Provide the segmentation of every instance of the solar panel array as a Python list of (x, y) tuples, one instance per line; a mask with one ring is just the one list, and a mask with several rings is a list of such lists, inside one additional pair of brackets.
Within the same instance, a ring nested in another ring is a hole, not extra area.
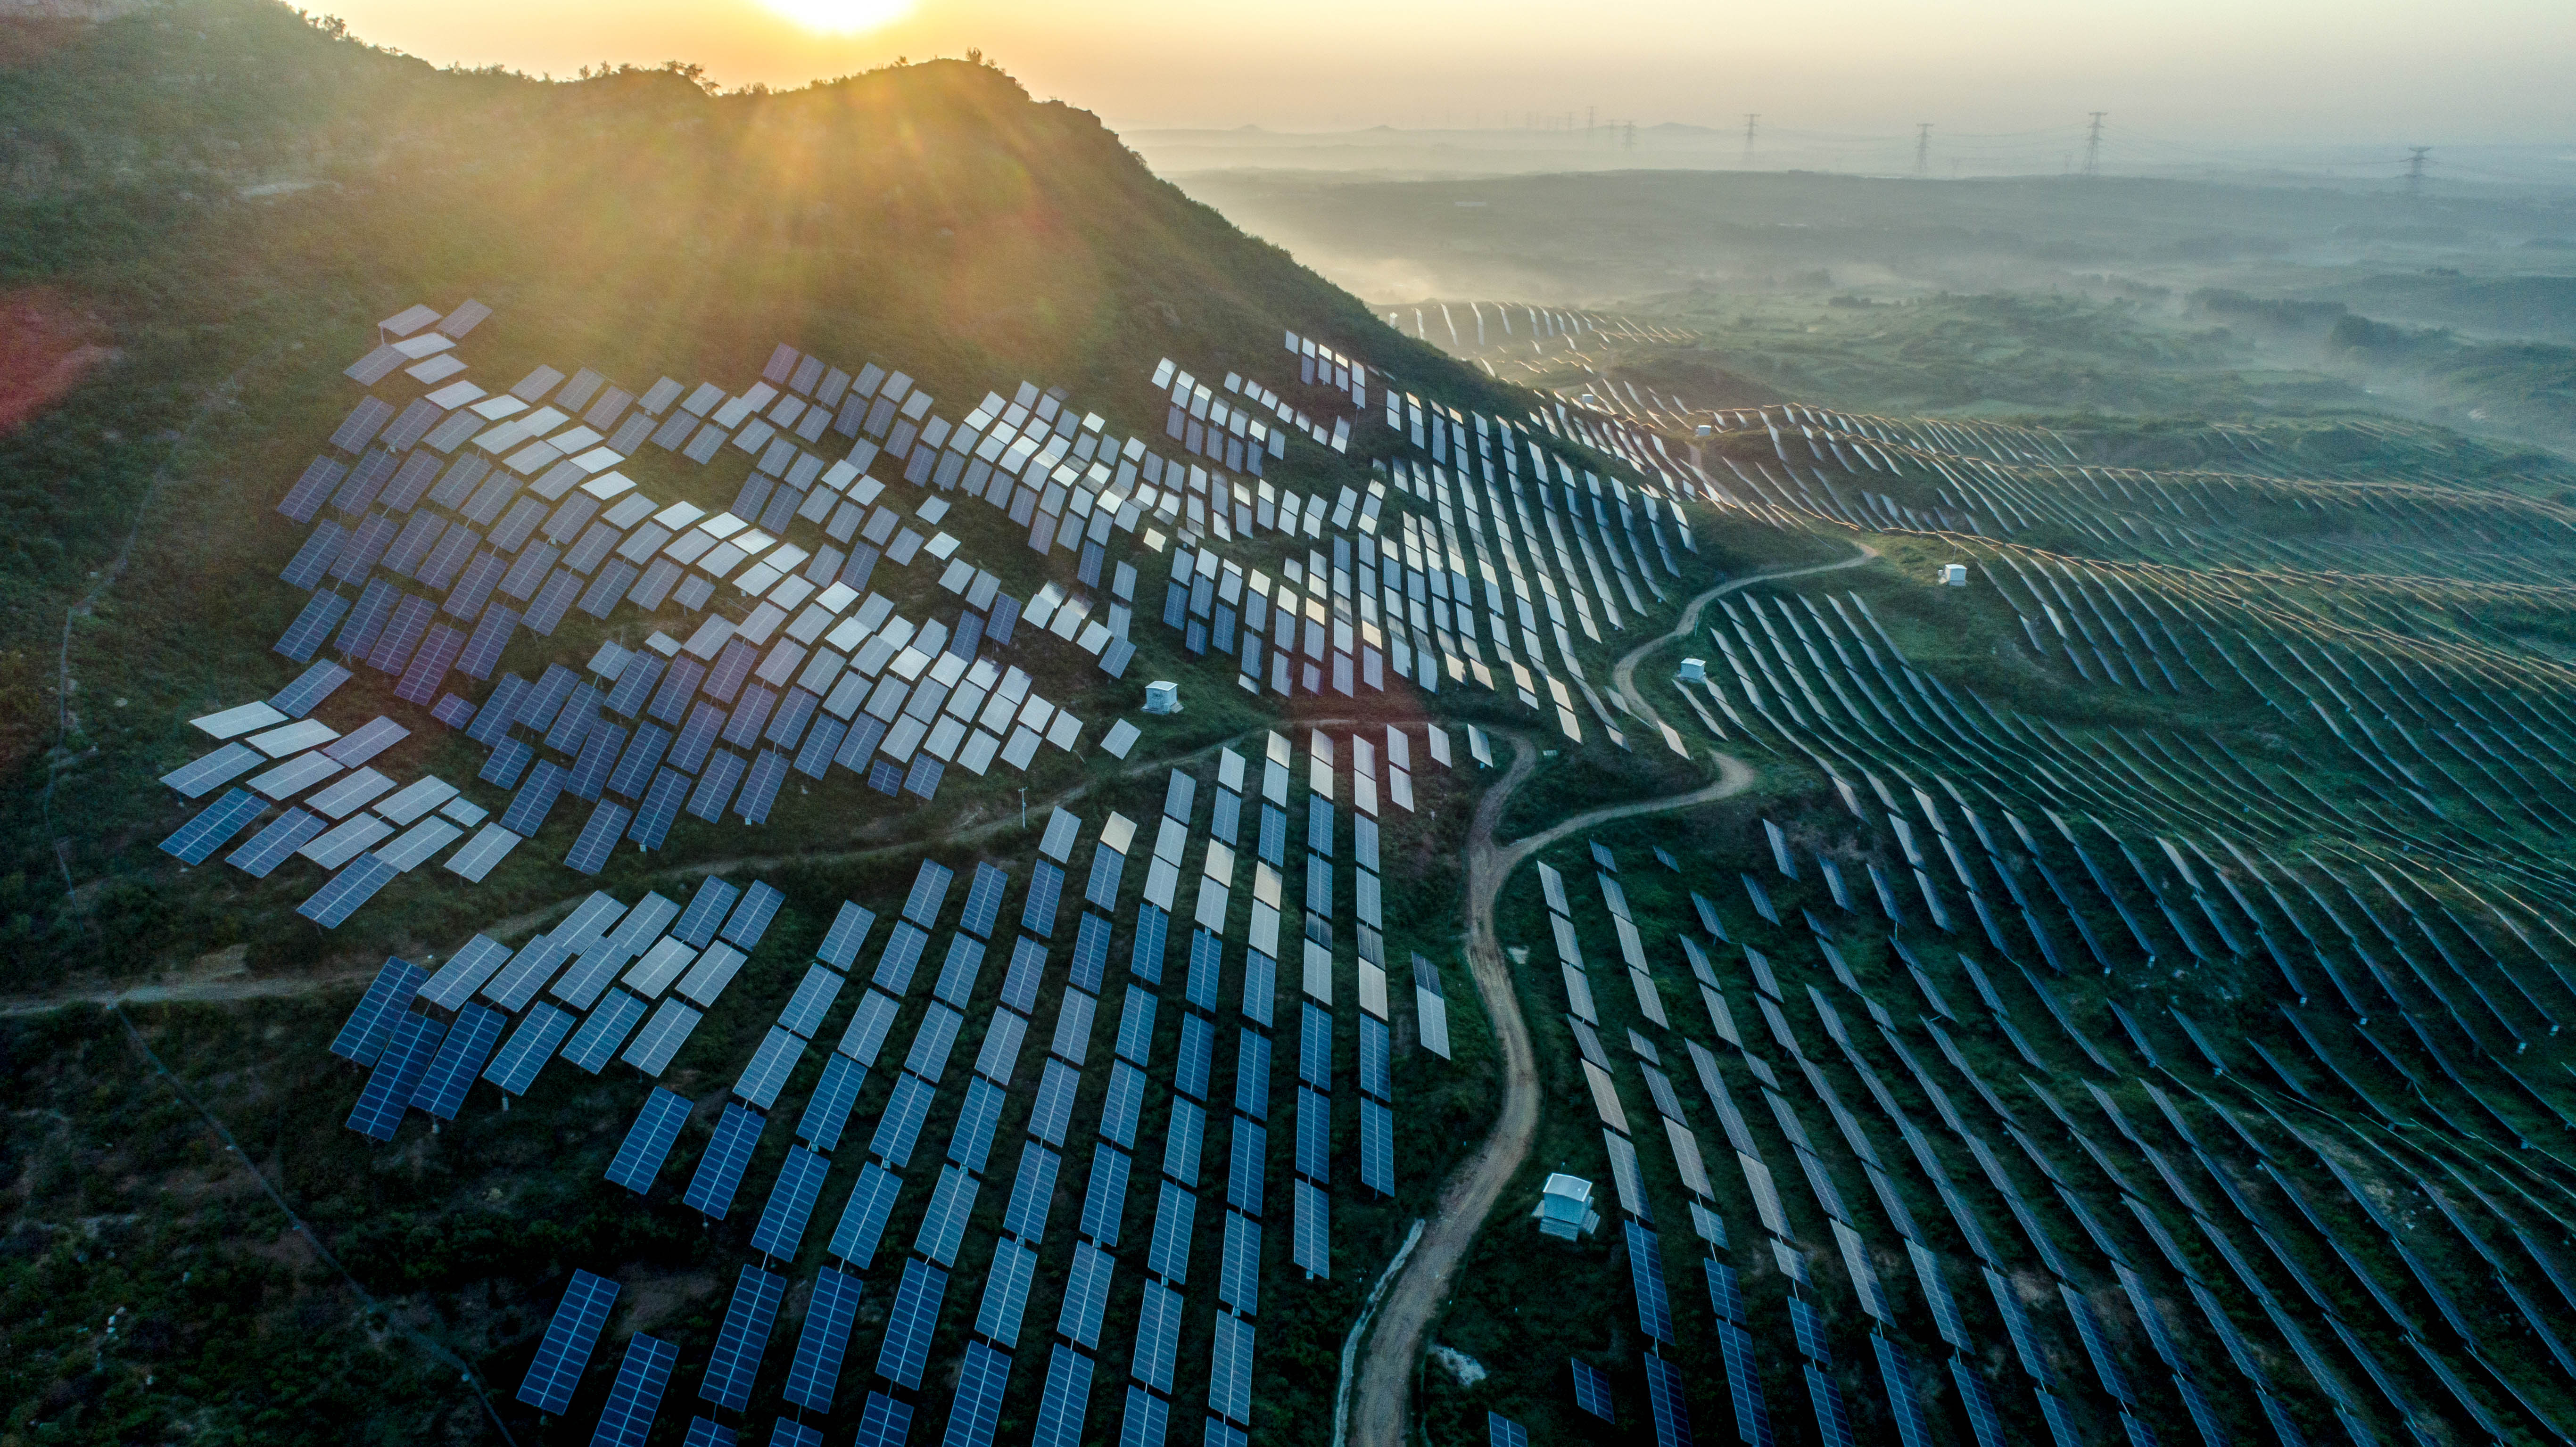
[(549, 1323), (536, 1355), (517, 1393), (518, 1399), (545, 1412), (560, 1415), (569, 1404), (620, 1288), (614, 1282), (577, 1268)]

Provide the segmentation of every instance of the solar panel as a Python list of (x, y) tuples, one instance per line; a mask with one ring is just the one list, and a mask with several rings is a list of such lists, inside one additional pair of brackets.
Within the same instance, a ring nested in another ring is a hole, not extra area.
[(429, 976), (421, 967), (397, 958), (388, 958), (329, 1047), (332, 1053), (362, 1065), (372, 1065), (380, 1055), (400, 1015), (407, 1010)]
[(984, 1078), (978, 1077), (969, 1081), (964, 1104), (950, 1138), (947, 1154), (949, 1160), (978, 1175), (984, 1171), (991, 1143), (1007, 1098), (1003, 1090)]
[(578, 1268), (551, 1318), (535, 1357), (517, 1393), (518, 1399), (544, 1412), (560, 1415), (569, 1404), (620, 1288), (617, 1283)]
[(1184, 1301), (1181, 1294), (1160, 1282), (1146, 1281), (1138, 1309), (1136, 1343), (1131, 1374), (1165, 1395), (1172, 1391), (1174, 1363), (1177, 1352)]
[(1690, 1429), (1686, 1396), (1680, 1373), (1661, 1356), (1647, 1353), (1643, 1357), (1651, 1410), (1658, 1447), (1692, 1447), (1693, 1439)]
[(859, 1281), (827, 1266), (818, 1271), (782, 1394), (788, 1403), (819, 1413), (829, 1413), (847, 1344), (848, 1334), (861, 1294)]
[(1098, 1129), (1101, 1136), (1132, 1150), (1145, 1087), (1145, 1075), (1123, 1059), (1113, 1062)]
[(902, 917), (926, 929), (934, 925), (953, 877), (953, 871), (937, 862), (925, 859), (918, 870), (902, 911)]
[(1304, 1002), (1301, 1019), (1299, 1067), (1299, 1080), (1320, 1090), (1330, 1091), (1333, 1057), (1332, 1018), (1330, 1013), (1310, 1000)]
[(740, 892), (714, 875), (709, 875), (694, 894), (688, 897), (688, 908), (680, 912), (680, 921), (670, 927), (670, 932), (686, 942), (691, 950), (702, 950), (716, 942), (716, 925), (724, 921), (724, 910), (731, 909)]
[(864, 1272), (872, 1262), (892, 1207), (901, 1188), (900, 1178), (872, 1161), (862, 1166), (857, 1183), (845, 1206), (827, 1250), (854, 1272)]
[(1212, 1416), (1206, 1419), (1203, 1441), (1203, 1447), (1248, 1447), (1249, 1439), (1246, 1433), (1221, 1419)]
[(837, 1052), (827, 1056), (823, 1073), (807, 1102), (795, 1133), (821, 1152), (835, 1149), (866, 1077), (866, 1067)]
[(384, 886), (400, 875), (398, 869), (378, 856), (369, 854), (343, 869), (298, 908), (298, 913), (325, 929), (336, 928)]
[(1179, 1054), (1175, 1069), (1174, 1086), (1180, 1094), (1202, 1102), (1206, 1101), (1215, 1034), (1213, 1023), (1203, 1016), (1186, 1013), (1183, 1018)]
[(1164, 1447), (1170, 1403), (1131, 1383), (1127, 1388), (1125, 1408), (1120, 1425), (1119, 1447)]
[(780, 1261), (793, 1261), (831, 1164), (827, 1159), (801, 1146), (790, 1146), (751, 1240), (752, 1248)]
[(1379, 1101), (1363, 1098), (1360, 1104), (1361, 1148), (1361, 1179), (1364, 1186), (1386, 1196), (1394, 1195), (1392, 1113), (1390, 1108)]
[(1926, 1248), (1909, 1238), (1907, 1246), (1918, 1284), (1922, 1290), (1942, 1339), (1957, 1350), (1969, 1350), (1970, 1342), (1954, 1301), (1936, 1260)]
[(1295, 1170), (1320, 1183), (1329, 1183), (1331, 1133), (1330, 1098), (1300, 1083), (1295, 1091)]
[(909, 1260), (898, 1286), (876, 1368), (879, 1375), (908, 1389), (919, 1389), (949, 1273), (925, 1260)]
[(721, 938), (747, 952), (754, 948), (762, 937), (784, 899), (784, 893), (765, 882), (755, 881), (733, 908), (720, 933)]
[(622, 1057), (648, 1078), (659, 1078), (702, 1018), (701, 1011), (675, 998), (663, 1000), (628, 1046)]
[(1251, 1029), (1239, 1031), (1239, 1045), (1234, 1108), (1240, 1113), (1256, 1119), (1266, 1119), (1269, 1094), (1269, 1076), (1271, 1045), (1269, 1038)]
[(897, 1075), (893, 1089), (870, 1144), (870, 1150), (894, 1169), (901, 1169), (908, 1161), (935, 1094), (935, 1087), (911, 1074)]
[(1055, 1152), (1034, 1141), (1024, 1142), (1009, 1203), (1004, 1216), (1003, 1230), (1034, 1245), (1042, 1240), (1061, 1159)]
[(1578, 1359), (1570, 1359), (1574, 1394), (1579, 1408), (1605, 1421), (1615, 1422), (1616, 1418), (1608, 1378), (1596, 1368)]
[(1873, 1334), (1871, 1339), (1903, 1447), (1930, 1447), (1932, 1440), (1927, 1419), (1913, 1389), (1910, 1369), (1903, 1351), (1883, 1334)]
[(1231, 1134), (1231, 1154), (1227, 1197), (1229, 1205), (1257, 1217), (1262, 1211), (1264, 1189), (1264, 1154), (1266, 1150), (1266, 1130), (1256, 1122), (1237, 1116)]
[(1023, 930), (1042, 940), (1050, 938), (1054, 929), (1058, 904), (1065, 872), (1053, 863), (1041, 859), (1034, 866), (1020, 924)]
[(604, 865), (633, 815), (626, 807), (603, 800), (596, 807), (564, 861), (566, 866), (581, 874), (596, 875)]
[[(1654, 1233), (1633, 1220), (1624, 1224), (1630, 1267), (1641, 1331), (1667, 1346), (1677, 1346), (1658, 1241)], [(1792, 1302), (1793, 1310), (1804, 1303)]]
[(967, 1342), (951, 1410), (941, 1447), (990, 1447), (1007, 1385), (1012, 1358), (981, 1342)]
[[(1107, 918), (1086, 911), (1079, 919), (1073, 962), (1069, 978), (1075, 985), (1097, 990), (1104, 975), (1111, 941), (1111, 929)], [(1144, 927), (1140, 920), (1140, 934)]]
[(658, 1086), (650, 1092), (606, 1172), (604, 1178), (639, 1194), (649, 1191), (691, 1110), (688, 1100)]
[(600, 1001), (563, 1049), (563, 1058), (587, 1073), (596, 1074), (607, 1065), (649, 1008), (644, 1001), (623, 989), (613, 989)]
[(893, 929), (872, 980), (878, 988), (898, 998), (905, 993), (929, 939), (925, 930), (907, 920), (898, 922)]
[(737, 1103), (727, 1102), (714, 1134), (683, 1196), (684, 1203), (711, 1217), (721, 1219), (728, 1213), (743, 1172), (766, 1124), (766, 1117)]
[(1057, 1148), (1063, 1147), (1079, 1083), (1079, 1073), (1061, 1060), (1050, 1057), (1046, 1060), (1040, 1088), (1028, 1126), (1029, 1133)]
[(1292, 1261), (1314, 1277), (1329, 1278), (1329, 1198), (1311, 1182), (1301, 1178), (1292, 1182)]
[[(704, 1417), (693, 1417), (681, 1447), (737, 1447), (738, 1435), (733, 1428), (720, 1425)], [(791, 1438), (782, 1433), (773, 1437), (773, 1447), (789, 1442)], [(815, 1439), (819, 1445), (819, 1433)]]
[(997, 1240), (974, 1330), (1006, 1348), (1015, 1345), (1037, 1259), (1033, 1248), (1008, 1236)]
[(1089, 1351), (1098, 1347), (1098, 1334), (1111, 1282), (1113, 1258), (1089, 1241), (1077, 1241), (1064, 1288), (1057, 1332)]
[(1258, 1223), (1230, 1209), (1224, 1219), (1218, 1299), (1222, 1305), (1242, 1316), (1257, 1316), (1261, 1242), (1261, 1228)]
[(348, 1127), (381, 1142), (393, 1139), (416, 1088), (444, 1034), (446, 1026), (426, 1016), (407, 1011), (400, 1016), (347, 1122)]
[(980, 973), (985, 951), (984, 944), (960, 933), (953, 936), (933, 993), (936, 997), (962, 1010), (968, 1002)]
[(594, 1447), (643, 1447), (679, 1351), (674, 1345), (640, 1333), (631, 1337), (592, 1441)]
[(1060, 1342), (1053, 1347), (1048, 1376), (1043, 1389), (1032, 1447), (1081, 1447), (1093, 1363), (1089, 1357)]
[(491, 1080), (508, 1095), (522, 1095), (577, 1022), (577, 1017), (553, 1005), (542, 1002), (530, 1009), (484, 1071), (484, 1078)]
[(844, 900), (840, 912), (832, 917), (832, 927), (823, 933), (823, 942), (814, 947), (814, 957), (837, 970), (846, 970), (858, 961), (860, 945), (866, 942), (869, 930), (876, 928), (877, 912), (855, 902)]
[(201, 864), (237, 835), (267, 808), (268, 801), (246, 789), (236, 788), (200, 812), (164, 841), (160, 848), (189, 865)]
[(1833, 1380), (1813, 1363), (1807, 1363), (1803, 1369), (1821, 1437), (1826, 1447), (1850, 1447), (1854, 1441), (1847, 1413), (1839, 1391)]
[(707, 1367), (699, 1385), (699, 1397), (736, 1412), (745, 1411), (761, 1359), (787, 1287), (784, 1278), (748, 1264), (741, 1269)]
[(1530, 1441), (1527, 1431), (1519, 1423), (1488, 1411), (1488, 1447), (1529, 1447)]
[(2006, 1440), (1991, 1394), (1985, 1382), (1970, 1365), (1965, 1354), (1952, 1357), (1950, 1370), (1979, 1447), (2002, 1447)]
[(1232, 1421), (1248, 1426), (1250, 1420), (1252, 1373), (1255, 1332), (1250, 1323), (1224, 1312), (1216, 1316), (1211, 1352), (1212, 1367), (1208, 1406), (1215, 1412)]
[(1830, 1366), (1833, 1359), (1822, 1316), (1809, 1302), (1794, 1296), (1787, 1301), (1796, 1347), (1800, 1353), (1811, 1360)]
[(1359, 1052), (1360, 1082), (1362, 1091), (1379, 1099), (1392, 1101), (1389, 1027), (1385, 1021), (1364, 1013), (1359, 1024)]
[(946, 1269), (952, 1267), (980, 1187), (979, 1179), (952, 1165), (943, 1167), (930, 1202), (925, 1209), (916, 1236), (913, 1251)]
[(753, 1106), (763, 1110), (770, 1109), (801, 1057), (806, 1041), (783, 1027), (771, 1026), (734, 1086), (734, 1093)]
[(456, 1016), (436, 1054), (413, 1091), (412, 1102), (440, 1121), (454, 1120), (471, 1085), (478, 1076), (507, 1022), (507, 1016), (478, 1004), (466, 1004)]
[(980, 938), (989, 939), (997, 919), (1002, 897), (1009, 880), (1007, 872), (989, 863), (979, 863), (972, 881), (959, 926)]
[(1113, 1249), (1117, 1247), (1131, 1161), (1126, 1153), (1103, 1142), (1095, 1148), (1079, 1229), (1103, 1246)]

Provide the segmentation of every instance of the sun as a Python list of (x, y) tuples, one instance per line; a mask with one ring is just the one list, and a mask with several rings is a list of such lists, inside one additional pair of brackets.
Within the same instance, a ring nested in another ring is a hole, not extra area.
[(912, 0), (758, 0), (763, 7), (801, 27), (822, 34), (845, 35), (872, 30), (904, 17), (913, 9)]

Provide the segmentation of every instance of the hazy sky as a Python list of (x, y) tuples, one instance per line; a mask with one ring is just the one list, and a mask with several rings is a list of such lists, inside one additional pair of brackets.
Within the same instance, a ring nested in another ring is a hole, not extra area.
[(1910, 134), (1915, 121), (1935, 121), (1947, 134), (2008, 133), (2076, 123), (2097, 108), (2134, 134), (2178, 141), (2565, 142), (2576, 151), (2566, 77), (2576, 70), (2576, 4), (2568, 0), (1973, 0), (1617, 0), (1605, 5), (1543, 0), (1075, 0), (306, 0), (345, 17), (359, 36), (441, 63), (498, 64), (567, 76), (583, 63), (696, 60), (721, 82), (784, 85), (978, 46), (1042, 97), (1066, 100), (1121, 126), (1256, 124), (1284, 128), (1518, 124), (1530, 111), (1732, 126), (1748, 110), (1789, 131)]

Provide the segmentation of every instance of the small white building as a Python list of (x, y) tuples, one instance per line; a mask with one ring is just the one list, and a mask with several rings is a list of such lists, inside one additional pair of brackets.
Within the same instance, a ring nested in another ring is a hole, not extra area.
[(1590, 1181), (1554, 1172), (1543, 1185), (1541, 1200), (1532, 1214), (1543, 1234), (1563, 1240), (1576, 1240), (1596, 1230), (1600, 1219), (1590, 1204), (1593, 1187)]
[(1705, 660), (1697, 657), (1686, 657), (1681, 661), (1677, 676), (1677, 681), (1688, 682), (1704, 681), (1706, 677)]
[(1147, 684), (1144, 711), (1149, 714), (1160, 715), (1176, 714), (1182, 711), (1176, 683), (1169, 681), (1154, 681)]
[(1952, 587), (1966, 587), (1968, 582), (1966, 565), (1954, 563), (1942, 566), (1940, 578), (1942, 584)]

